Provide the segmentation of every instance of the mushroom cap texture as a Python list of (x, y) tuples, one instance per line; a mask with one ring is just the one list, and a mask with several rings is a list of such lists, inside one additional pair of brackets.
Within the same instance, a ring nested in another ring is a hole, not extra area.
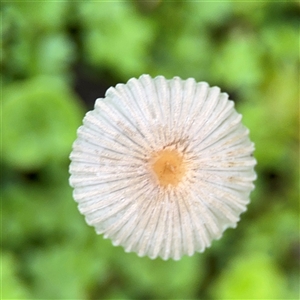
[[(149, 75), (143, 75), (137, 79), (132, 77), (126, 84), (119, 84), (108, 89), (104, 98), (97, 99), (93, 110), (87, 113), (77, 134), (70, 157), (70, 185), (74, 188), (73, 196), (88, 224), (95, 227), (96, 232), (112, 240), (112, 244), (124, 246), (126, 252), (136, 252), (139, 256), (160, 257), (165, 260), (171, 258), (178, 261), (184, 254), (190, 256), (197, 252), (202, 252), (211, 245), (212, 240), (220, 238), (226, 228), (236, 226), (249, 201), (249, 196), (254, 187), (253, 182), (256, 178), (254, 168), (256, 161), (253, 157), (254, 146), (249, 137), (249, 130), (241, 124), (241, 115), (236, 112), (233, 101), (229, 100), (227, 93), (222, 93), (218, 87), (211, 87), (205, 82), (197, 82), (191, 78), (183, 80), (178, 77), (168, 80), (161, 76), (152, 79)], [(179, 164), (184, 164), (179, 180), (168, 181), (168, 176), (163, 185), (155, 170), (164, 170), (166, 165), (158, 165), (166, 162), (171, 154), (170, 161), (174, 164), (164, 176), (174, 175)], [(163, 158), (154, 166), (155, 156), (165, 152)], [(180, 156), (180, 160), (175, 157)]]

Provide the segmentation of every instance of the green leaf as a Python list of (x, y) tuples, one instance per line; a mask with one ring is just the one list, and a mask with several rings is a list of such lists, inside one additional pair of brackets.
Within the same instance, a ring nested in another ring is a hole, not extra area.
[(81, 121), (83, 113), (74, 94), (70, 91), (64, 83), (52, 77), (39, 77), (26, 81), (12, 84), (3, 90), (3, 119), (2, 123), (3, 129), (3, 161), (16, 168), (31, 170), (39, 168), (52, 160), (66, 160), (71, 149), (72, 142), (74, 142), (76, 130)]
[(286, 299), (287, 293), (288, 293), (287, 284), (283, 275), (277, 267), (274, 261), (266, 254), (262, 252), (250, 252), (252, 253), (244, 254), (235, 258), (231, 261), (228, 267), (224, 269), (220, 275), (213, 284), (210, 289), (210, 295), (215, 299)]
[(134, 8), (129, 2), (120, 2), (116, 3), (112, 2), (82, 2), (79, 7), (83, 22), (84, 28), (84, 44), (85, 59), (92, 65), (106, 68), (110, 68), (125, 78), (136, 76), (143, 74), (147, 64), (147, 50), (153, 38), (153, 27), (151, 22), (135, 13)]
[(9, 3), (9, 7), (12, 7), (18, 14), (18, 22), (21, 21), (23, 26), (24, 31), (31, 30), (35, 31), (37, 30), (41, 31), (58, 30), (63, 27), (66, 22), (70, 5), (67, 1), (59, 2), (44, 1), (40, 2), (18, 1), (20, 2), (13, 2)]
[(12, 254), (1, 251), (1, 270), (0, 275), (1, 289), (1, 299), (5, 300), (6, 299), (30, 299), (30, 292), (26, 286), (17, 275), (17, 263), (15, 259)]
[(32, 75), (38, 74), (55, 75), (65, 75), (69, 70), (69, 66), (74, 60), (75, 55), (73, 43), (69, 40), (65, 34), (56, 34), (47, 34), (43, 35), (40, 39), (36, 41), (36, 45), (34, 53), (31, 54), (30, 61), (30, 67), (28, 73)]
[(258, 42), (254, 36), (247, 35), (242, 32), (232, 32), (231, 35), (221, 47), (220, 50), (217, 49), (211, 68), (215, 80), (226, 85), (231, 88), (248, 89), (252, 89), (256, 88), (263, 78), (263, 74), (261, 66), (261, 49), (257, 46)]
[(121, 259), (117, 260), (118, 268), (122, 273), (128, 291), (132, 298), (135, 298), (139, 295), (148, 295), (155, 299), (161, 299), (166, 298), (170, 299), (174, 298), (189, 299), (194, 298), (197, 292), (197, 288), (199, 284), (204, 277), (204, 271), (202, 258), (197, 254), (193, 257), (184, 257), (179, 261), (167, 260), (169, 261), (164, 261), (159, 258), (155, 260), (152, 260), (148, 258), (139, 258), (136, 254), (128, 256), (127, 260)]
[(82, 247), (78, 248), (70, 243), (62, 243), (64, 244), (50, 246), (45, 251), (36, 251), (32, 252), (27, 261), (30, 272), (34, 278), (34, 282), (33, 291), (35, 299), (88, 299), (89, 287), (94, 286), (100, 282), (105, 281), (105, 277), (108, 271), (108, 266), (104, 259), (100, 256), (96, 257), (91, 254), (91, 249)]

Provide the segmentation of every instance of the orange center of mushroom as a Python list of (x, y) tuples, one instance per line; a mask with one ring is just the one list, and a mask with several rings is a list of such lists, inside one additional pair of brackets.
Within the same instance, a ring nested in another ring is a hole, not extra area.
[(156, 153), (155, 154), (153, 159), (152, 168), (153, 171), (156, 176), (160, 186), (165, 187), (169, 185), (176, 186), (182, 179), (186, 171), (186, 168), (183, 157), (177, 150), (164, 149)]

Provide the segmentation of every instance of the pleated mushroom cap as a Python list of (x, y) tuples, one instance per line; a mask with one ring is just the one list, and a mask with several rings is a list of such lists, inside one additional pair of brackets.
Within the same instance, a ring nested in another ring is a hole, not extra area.
[(148, 256), (153, 259), (159, 256), (165, 260), (171, 258), (178, 261), (184, 254), (190, 256), (197, 252), (202, 252), (211, 245), (212, 240), (220, 238), (226, 228), (235, 227), (240, 218), (240, 214), (245, 211), (256, 175), (254, 169), (256, 162), (252, 155), (255, 147), (248, 137), (249, 131), (241, 123), (241, 115), (236, 112), (233, 101), (217, 87), (211, 87), (205, 82), (197, 82), (191, 78), (184, 80), (177, 77), (168, 80), (161, 76), (152, 79), (149, 75), (143, 75), (138, 79), (132, 78), (125, 84), (119, 84), (114, 88), (109, 88), (104, 99), (97, 99), (94, 110), (87, 113), (80, 128), (71, 154), (70, 183), (74, 190), (73, 195), (79, 209), (89, 225), (94, 226), (97, 233), (111, 239), (114, 245), (122, 245), (127, 252), (135, 251), (139, 256)]

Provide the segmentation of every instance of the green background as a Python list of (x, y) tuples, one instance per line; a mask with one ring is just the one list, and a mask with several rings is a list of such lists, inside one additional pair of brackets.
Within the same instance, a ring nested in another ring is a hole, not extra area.
[[(1, 51), (2, 79), (1, 108), (2, 155), (1, 166), (2, 214), (1, 291), (4, 299), (298, 299), (299, 295), (299, 131), (299, 2), (240, 1), (205, 2), (195, 1), (140, 1), (74, 1), (2, 2)], [(112, 247), (111, 242), (95, 234), (93, 228), (86, 225), (84, 219), (77, 210), (68, 181), (69, 152), (86, 110), (92, 109), (95, 99), (103, 96), (108, 87), (144, 73), (168, 77), (179, 76), (185, 79), (190, 77), (219, 86), (235, 101), (238, 112), (243, 113), (243, 122), (250, 130), (250, 136), (256, 146), (255, 156), (258, 162), (256, 169), (258, 176), (250, 204), (236, 229), (230, 229), (204, 253), (182, 258), (179, 262), (140, 258), (134, 253), (126, 254), (121, 247)]]

